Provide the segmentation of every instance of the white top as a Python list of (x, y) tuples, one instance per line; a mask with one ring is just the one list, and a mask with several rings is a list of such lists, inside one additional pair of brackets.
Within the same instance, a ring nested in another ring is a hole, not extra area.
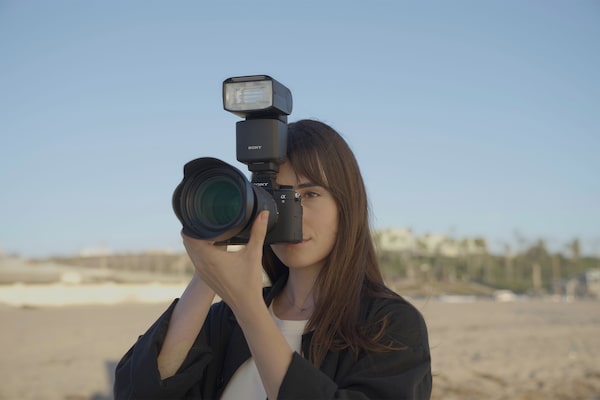
[[(267, 396), (254, 361), (252, 357), (242, 364), (237, 370), (228, 384), (221, 398), (226, 400), (255, 399), (265, 400)], [(270, 305), (269, 310), (279, 330), (285, 338), (293, 351), (301, 353), (301, 342), (303, 333), (308, 320), (280, 320), (274, 313)]]

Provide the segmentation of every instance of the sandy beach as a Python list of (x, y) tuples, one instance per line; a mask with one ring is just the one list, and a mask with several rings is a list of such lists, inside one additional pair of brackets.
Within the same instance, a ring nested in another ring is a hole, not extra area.
[[(432, 399), (600, 399), (600, 302), (563, 302), (536, 300), (524, 300), (512, 302), (474, 301), (444, 302), (434, 299), (412, 301), (423, 313), (428, 323), (432, 350), (434, 382)], [(4, 383), (0, 388), (0, 400), (17, 400), (42, 399), (47, 400), (101, 400), (112, 399), (111, 391), (114, 367), (121, 356), (169, 304), (168, 300), (153, 295), (152, 301), (129, 296), (108, 304), (77, 304), (73, 301), (66, 305), (16, 304), (0, 304), (0, 341), (3, 345), (0, 368)]]

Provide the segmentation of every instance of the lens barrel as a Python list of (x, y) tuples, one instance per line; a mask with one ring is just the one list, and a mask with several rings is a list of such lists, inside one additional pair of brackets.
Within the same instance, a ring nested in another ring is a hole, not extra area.
[(277, 207), (272, 197), (264, 190), (256, 187), (246, 179), (243, 173), (234, 167), (220, 160), (213, 158), (200, 158), (187, 163), (184, 168), (184, 178), (174, 191), (173, 198), (173, 208), (176, 215), (183, 225), (183, 233), (194, 238), (207, 240), (224, 241), (236, 236), (248, 236), (249, 228), (257, 213), (265, 208), (271, 211), (270, 216), (274, 219), (277, 214)]

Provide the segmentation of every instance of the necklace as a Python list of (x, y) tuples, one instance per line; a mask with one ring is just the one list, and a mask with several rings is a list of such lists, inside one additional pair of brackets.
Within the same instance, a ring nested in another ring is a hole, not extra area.
[(312, 292), (312, 288), (311, 290), (305, 299), (301, 306), (299, 306), (295, 304), (290, 296), (290, 293), (286, 293), (286, 297), (290, 305), (291, 305), (295, 308), (301, 312), (304, 312), (309, 310), (313, 308), (314, 306), (314, 302), (311, 306), (305, 307), (306, 303), (311, 296)]

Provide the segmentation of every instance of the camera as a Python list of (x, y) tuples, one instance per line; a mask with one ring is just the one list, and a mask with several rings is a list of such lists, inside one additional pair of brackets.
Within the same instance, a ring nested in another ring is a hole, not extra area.
[(287, 156), (287, 117), (292, 111), (292, 98), (290, 90), (266, 74), (228, 78), (223, 83), (223, 109), (245, 119), (236, 123), (236, 159), (247, 166), (252, 175), (250, 182), (239, 169), (216, 158), (206, 157), (193, 160), (185, 164), (183, 181), (175, 188), (172, 201), (175, 214), (183, 225), (182, 233), (195, 238), (214, 241), (218, 244), (244, 244), (248, 242), (251, 225), (260, 211), (268, 209), (269, 215), (265, 244), (302, 242), (302, 209), (300, 196), (292, 186), (276, 184), (276, 175)]

